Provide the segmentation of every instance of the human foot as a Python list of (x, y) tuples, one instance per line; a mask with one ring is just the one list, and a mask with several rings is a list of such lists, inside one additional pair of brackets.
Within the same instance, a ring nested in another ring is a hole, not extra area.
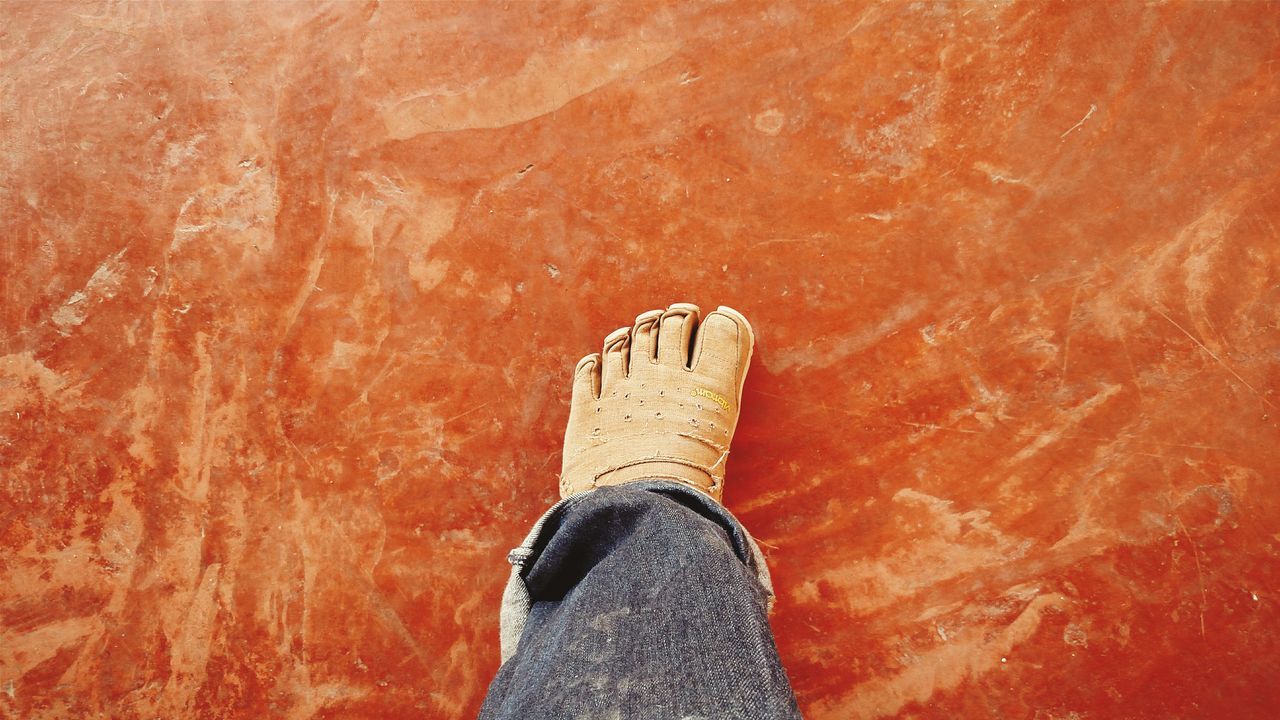
[(646, 312), (637, 317), (633, 327), (619, 329), (606, 337), (603, 352), (584, 357), (575, 368), (570, 412), (564, 448), (560, 488), (562, 498), (597, 487), (647, 479), (668, 479), (690, 485), (720, 500), (730, 442), (737, 422), (743, 383), (750, 360), (754, 338), (751, 327), (739, 312), (722, 306), (699, 324), (698, 306), (678, 302), (667, 309)]

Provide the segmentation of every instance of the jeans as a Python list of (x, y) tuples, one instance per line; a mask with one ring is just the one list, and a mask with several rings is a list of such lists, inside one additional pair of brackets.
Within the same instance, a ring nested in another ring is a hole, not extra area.
[(576, 719), (799, 718), (794, 696), (779, 659), (767, 617), (773, 594), (767, 568), (755, 542), (723, 507), (698, 491), (671, 481), (643, 481), (574, 495), (552, 507), (534, 527), (524, 544), (511, 552), (512, 576), (504, 595), (501, 622), (503, 664), (490, 687), (480, 714), (481, 720)]

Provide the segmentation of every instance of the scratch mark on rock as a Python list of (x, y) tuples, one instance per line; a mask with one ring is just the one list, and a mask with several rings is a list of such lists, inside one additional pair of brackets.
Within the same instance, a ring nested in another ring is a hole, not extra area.
[(1152, 310), (1162, 317), (1185, 335), (1196, 345), (1207, 354), (1248, 389), (1258, 396), (1261, 401), (1270, 408), (1277, 407), (1265, 397), (1259, 390), (1254, 387), (1229, 365), (1202, 342), (1160, 309), (1153, 306)]
[(1059, 139), (1065, 139), (1067, 135), (1081, 127), (1094, 113), (1097, 109), (1096, 104), (1091, 104), (1089, 109), (1083, 117), (1076, 123), (1061, 134)]
[(1197, 576), (1201, 600), (1199, 611), (1200, 632), (1202, 639), (1206, 639), (1205, 614), (1207, 603), (1207, 594), (1205, 589), (1203, 572), (1198, 548), (1180, 517), (1174, 512), (1174, 518), (1181, 532), (1191, 547), (1192, 555), (1197, 572)]

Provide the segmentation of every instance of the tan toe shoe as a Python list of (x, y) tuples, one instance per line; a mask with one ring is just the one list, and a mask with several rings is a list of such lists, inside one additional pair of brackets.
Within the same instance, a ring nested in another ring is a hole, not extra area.
[(699, 323), (699, 308), (683, 303), (639, 315), (633, 327), (616, 330), (606, 338), (603, 352), (585, 357), (575, 367), (570, 415), (565, 440), (560, 487), (562, 498), (601, 486), (646, 479), (668, 479), (689, 485), (721, 500), (728, 451), (738, 418), (743, 384), (751, 358), (754, 336), (751, 326), (739, 312), (722, 306)]

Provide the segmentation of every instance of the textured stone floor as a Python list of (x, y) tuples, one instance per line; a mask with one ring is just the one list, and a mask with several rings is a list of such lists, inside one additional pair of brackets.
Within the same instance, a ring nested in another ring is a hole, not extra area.
[(725, 501), (766, 544), (781, 591), (774, 628), (808, 718), (1274, 718), (1280, 693), (1280, 6), (1266, 3), (777, 3), (0, 4), (0, 717), (462, 718), (474, 714), (497, 663), (496, 611), (507, 550), (554, 497), (571, 364), (639, 312), (680, 300), (740, 308), (760, 335)]

